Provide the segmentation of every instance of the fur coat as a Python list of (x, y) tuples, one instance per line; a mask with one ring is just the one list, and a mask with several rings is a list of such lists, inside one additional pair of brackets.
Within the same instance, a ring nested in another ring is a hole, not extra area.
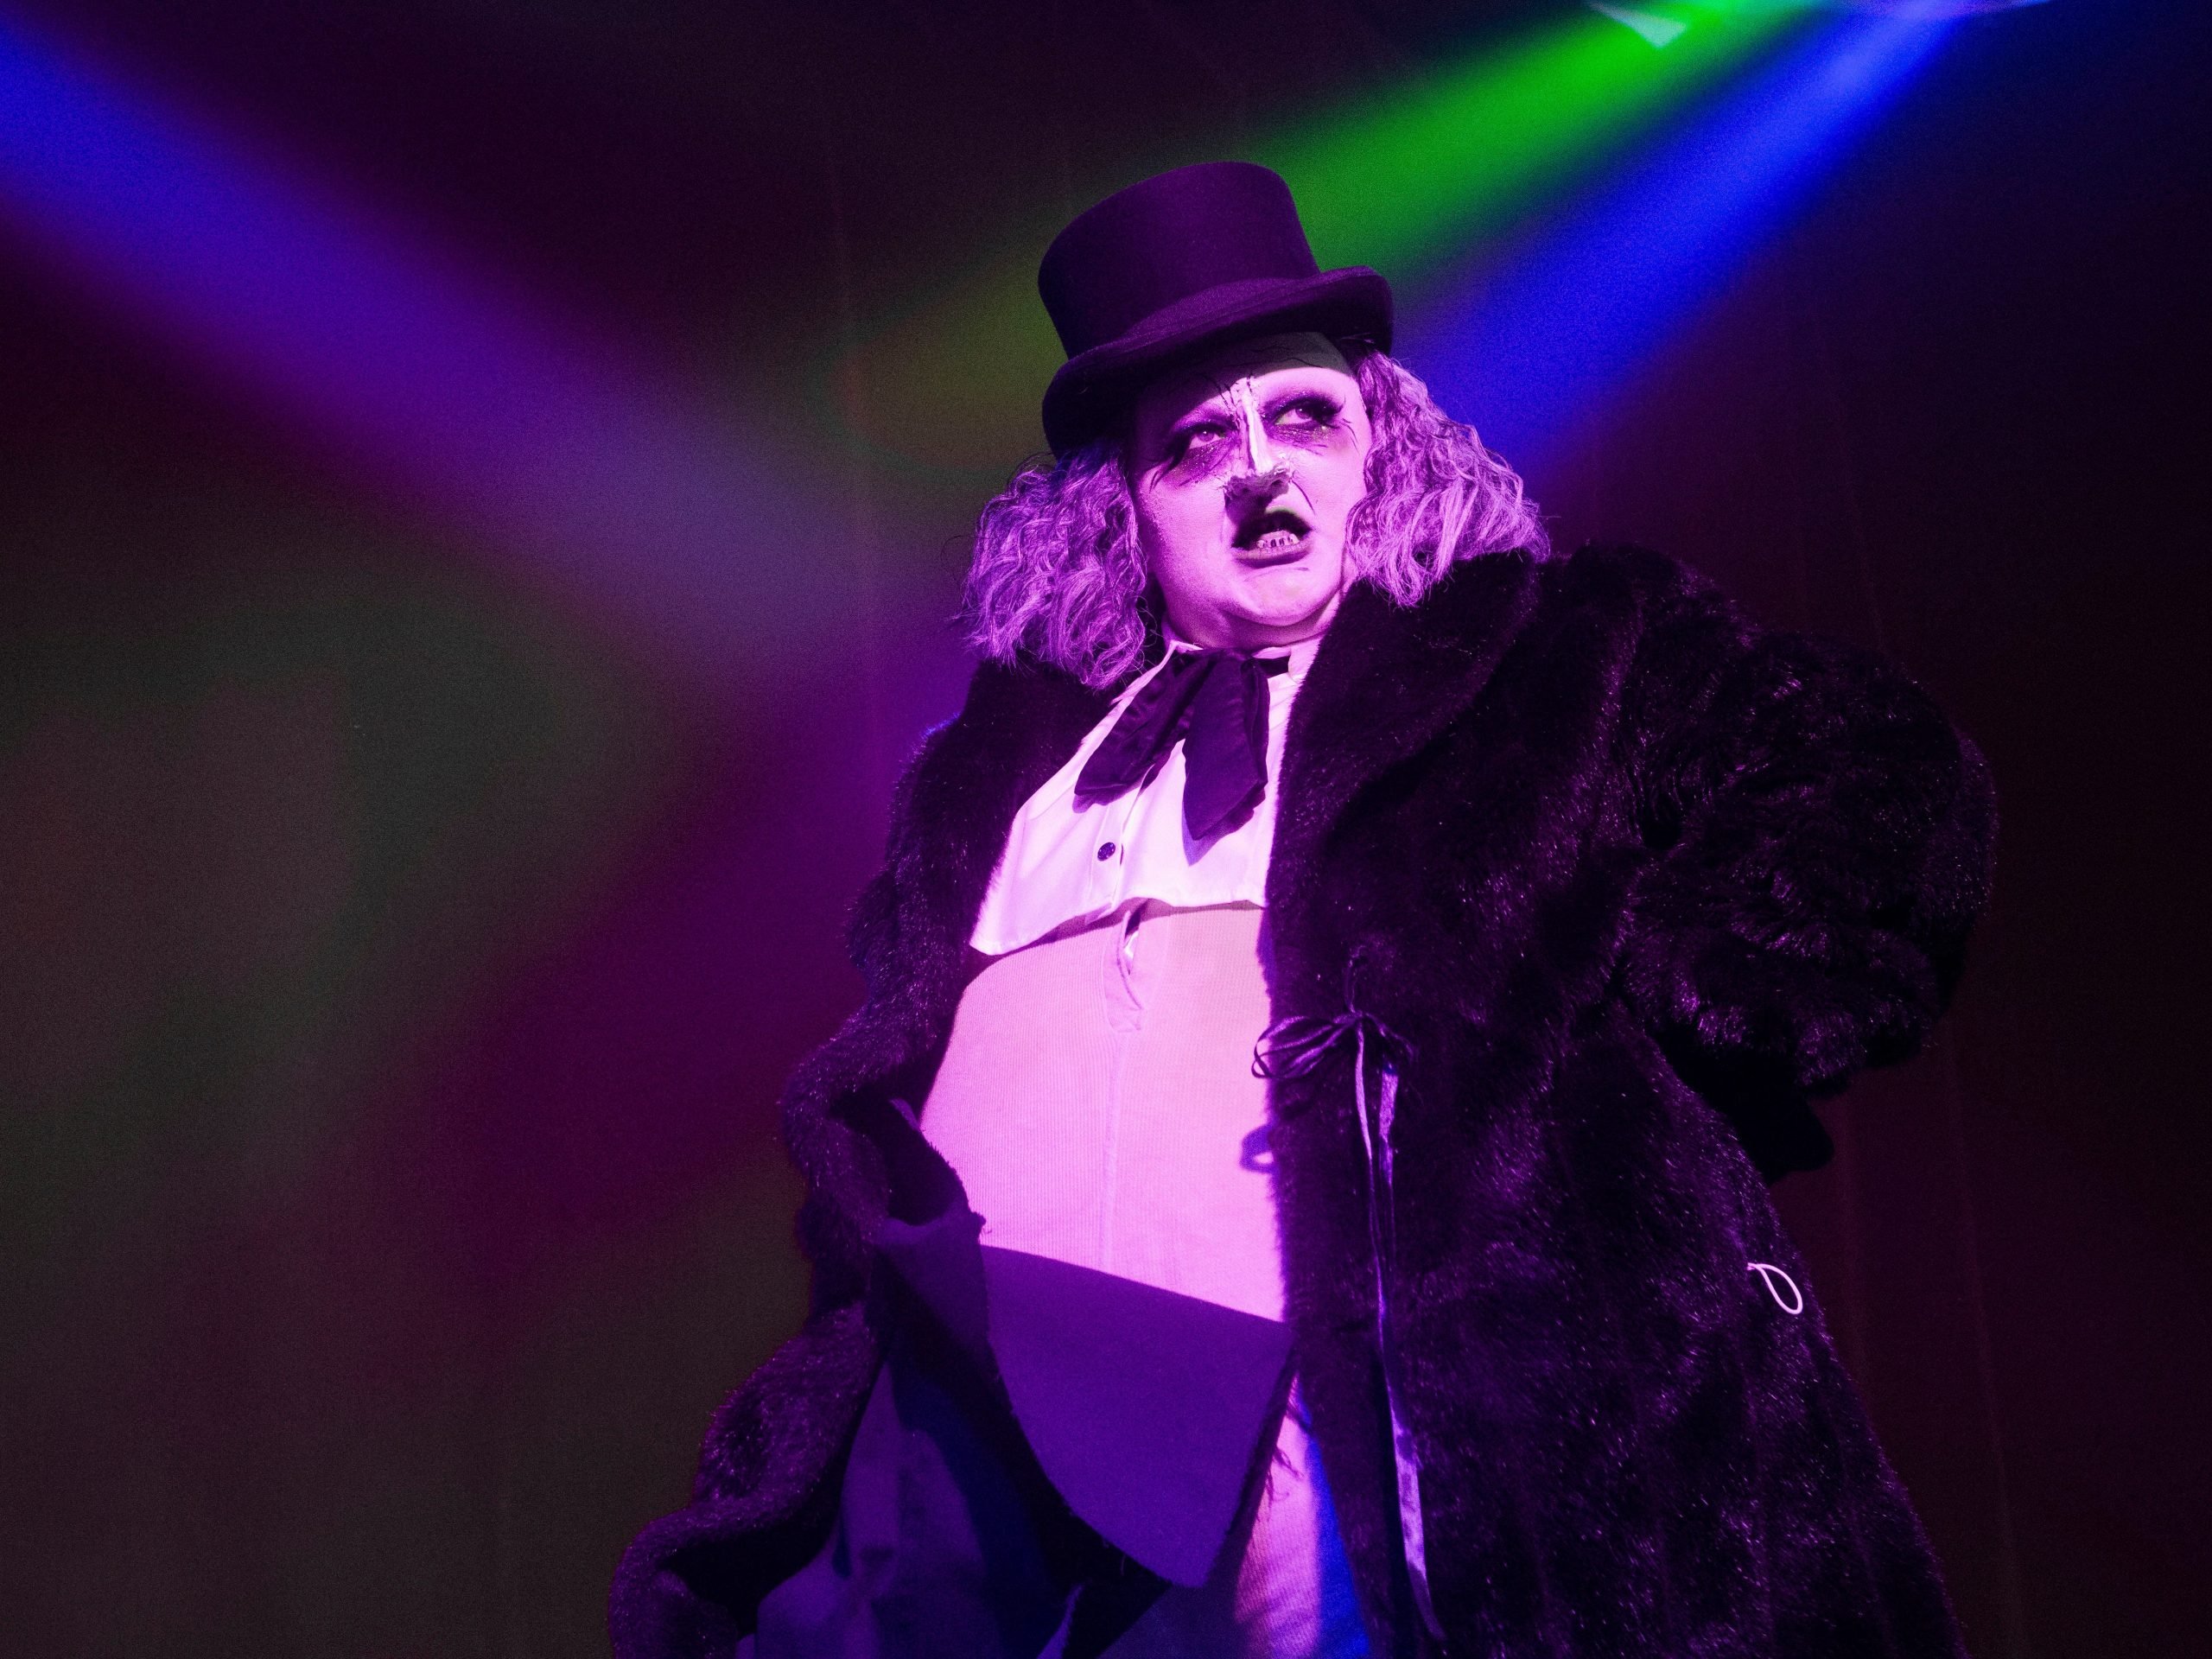
[[(1928, 1544), (1840, 1365), (1765, 1180), (1824, 1160), (1828, 1144), (1807, 1103), (1916, 1049), (1945, 1002), (1987, 883), (1994, 810), (1982, 761), (1921, 691), (1879, 660), (1831, 642), (1753, 628), (1700, 577), (1644, 550), (1594, 548), (1552, 562), (1508, 552), (1469, 559), (1412, 608), (1357, 584), (1321, 645), (1292, 715), (1268, 886), (1269, 993), (1276, 1016), (1341, 1014), (1354, 957), (1361, 1004), (1409, 1043), (1397, 1109), (1395, 1324), (1404, 1414), (1420, 1456), (1433, 1594), (1451, 1654), (1474, 1656), (1959, 1656), (1962, 1651)], [(887, 866), (864, 891), (851, 929), (866, 1003), (795, 1075), (784, 1102), (788, 1147), (808, 1183), (800, 1236), (816, 1272), (811, 1317), (715, 1417), (689, 1506), (640, 1534), (617, 1574), (612, 1624), (623, 1658), (731, 1653), (760, 1597), (820, 1544), (892, 1313), (868, 1242), (899, 1194), (870, 1122), (892, 1097), (923, 1101), (969, 970), (966, 942), (1014, 813), (1103, 715), (1109, 697), (1037, 664), (984, 664), (958, 716), (931, 734), (899, 790)], [(1272, 1084), (1270, 1108), (1287, 1308), (1300, 1382), (1377, 1655), (1434, 1652), (1409, 1604), (1375, 1338), (1375, 1294), (1348, 1044), (1328, 1065)]]

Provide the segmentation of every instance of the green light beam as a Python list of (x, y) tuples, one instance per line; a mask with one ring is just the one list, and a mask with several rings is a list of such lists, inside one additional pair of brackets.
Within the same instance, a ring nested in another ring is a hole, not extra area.
[[(1405, 289), (1597, 168), (1665, 113), (1751, 56), (1802, 10), (1758, 1), (1699, 16), (1662, 49), (1620, 22), (1589, 13), (1359, 99), (1247, 149), (1245, 156), (1276, 168), (1289, 182), (1322, 266), (1372, 264)], [(1034, 261), (1057, 225), (1039, 219), (1009, 234), (996, 255), (950, 279), (910, 308), (835, 346), (810, 378), (810, 392), (830, 423), (874, 459), (901, 470), (962, 474), (976, 482), (1002, 480), (1013, 459), (1042, 448), (1037, 403), (1062, 353), (1034, 289)], [(1220, 157), (1223, 149), (1201, 143), (1158, 164)]]
[(1465, 63), (1450, 66), (1259, 147), (1251, 157), (1274, 168), (1289, 181), (1321, 264), (1370, 264), (1404, 284), (1503, 227), (1543, 194), (1569, 182), (1767, 41), (1790, 12), (1765, 7), (1700, 20), (1659, 48), (1620, 22), (1592, 15)]

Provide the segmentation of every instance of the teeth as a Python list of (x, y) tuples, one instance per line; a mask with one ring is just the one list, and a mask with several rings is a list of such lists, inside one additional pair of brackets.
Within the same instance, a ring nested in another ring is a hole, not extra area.
[(1264, 552), (1285, 551), (1295, 548), (1300, 538), (1296, 535), (1285, 530), (1274, 530), (1263, 533), (1255, 543), (1255, 550)]

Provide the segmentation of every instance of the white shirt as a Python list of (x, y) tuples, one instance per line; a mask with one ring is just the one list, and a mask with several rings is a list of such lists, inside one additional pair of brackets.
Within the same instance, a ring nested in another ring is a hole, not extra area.
[[(1267, 791), (1249, 820), (1204, 843), (1190, 843), (1184, 825), (1185, 752), (1179, 739), (1154, 777), (1121, 798), (1077, 809), (1074, 791), (1083, 768), (1141, 689), (1165, 667), (1166, 658), (1128, 687), (1065, 766), (1033, 795), (1015, 817), (969, 942), (978, 952), (995, 957), (1023, 948), (1065, 927), (1094, 925), (1145, 899), (1182, 909), (1237, 903), (1262, 906), (1276, 811), (1277, 789), (1291, 706), (1319, 645), (1318, 638), (1287, 647), (1287, 671), (1268, 677)], [(1171, 638), (1169, 653), (1197, 648)]]
[[(1270, 1162), (1255, 1161), (1253, 1132), (1265, 1128), (1266, 1096), (1245, 1058), (1268, 1015), (1250, 912), (1262, 909), (1290, 709), (1319, 642), (1289, 647), (1286, 671), (1268, 677), (1267, 790), (1249, 820), (1201, 845), (1188, 842), (1184, 825), (1185, 749), (1179, 739), (1151, 780), (1116, 799), (1077, 809), (1073, 796), (1082, 769), (1161, 664), (1137, 678), (1015, 817), (970, 939), (995, 961), (969, 986), (922, 1118), (924, 1130), (956, 1169), (984, 1223), (984, 1241), (1093, 1268), (1272, 1319), (1283, 1317)], [(1135, 1659), (1315, 1659), (1367, 1652), (1332, 1510), (1294, 1393), (1243, 1551), (1226, 1554), (1206, 1587), (1171, 1589), (1115, 1646)]]

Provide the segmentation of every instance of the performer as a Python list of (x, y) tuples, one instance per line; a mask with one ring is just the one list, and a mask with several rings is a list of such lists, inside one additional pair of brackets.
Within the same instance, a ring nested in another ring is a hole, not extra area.
[(1986, 885), (1993, 809), (1980, 757), (1899, 673), (1846, 646), (1755, 628), (1706, 582), (1654, 553), (1597, 546), (1554, 558), (1517, 479), (1390, 356), (1390, 295), (1371, 270), (1319, 270), (1279, 178), (1227, 162), (1154, 177), (1092, 207), (1052, 245), (1039, 286), (1069, 355), (1044, 397), (1052, 462), (1030, 466), (982, 512), (969, 594), (981, 662), (961, 715), (931, 734), (899, 789), (887, 867), (862, 894), (851, 932), (867, 1002), (793, 1077), (784, 1103), (815, 1285), (810, 1319), (716, 1415), (690, 1506), (643, 1532), (617, 1574), (611, 1619), (620, 1655), (1020, 1656), (1960, 1656), (1929, 1547), (1840, 1364), (1764, 1183), (1828, 1153), (1808, 1102), (1916, 1049), (1946, 1000)]

